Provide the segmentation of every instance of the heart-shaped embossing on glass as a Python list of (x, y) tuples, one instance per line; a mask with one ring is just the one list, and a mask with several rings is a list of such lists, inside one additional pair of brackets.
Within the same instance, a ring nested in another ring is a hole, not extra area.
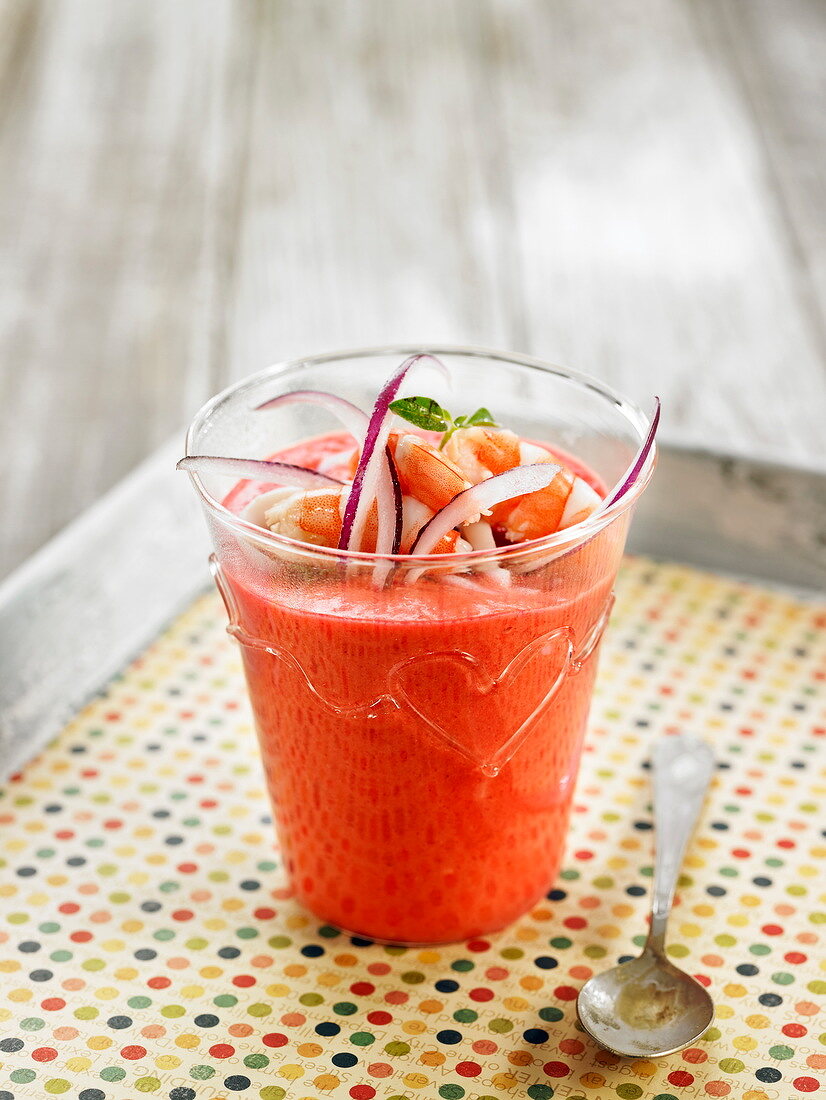
[[(490, 775), (496, 775), (512, 756), (539, 717), (553, 700), (573, 666), (573, 643), (571, 629), (562, 626), (535, 638), (515, 654), (503, 668), (493, 671), (474, 655), (460, 651), (432, 652), (411, 657), (394, 667), (388, 676), (392, 697), (399, 707), (413, 712), (439, 737)], [(451, 687), (434, 698), (432, 687), (434, 681)]]

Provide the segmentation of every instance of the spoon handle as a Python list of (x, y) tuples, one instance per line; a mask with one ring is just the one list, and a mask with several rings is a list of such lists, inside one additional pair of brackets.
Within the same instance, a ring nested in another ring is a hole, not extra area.
[(686, 848), (697, 821), (714, 769), (714, 758), (710, 745), (690, 733), (663, 737), (656, 746), (653, 756), (653, 792), (655, 835), (655, 865), (651, 922), (647, 947), (661, 955), (664, 951), (666, 926)]

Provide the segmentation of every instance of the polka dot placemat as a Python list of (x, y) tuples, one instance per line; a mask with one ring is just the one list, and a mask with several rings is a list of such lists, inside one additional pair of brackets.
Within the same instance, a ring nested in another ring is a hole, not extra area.
[[(200, 599), (1, 793), (0, 904), (0, 1100), (63, 1095), (80, 1100), (108, 1100), (150, 1094), (168, 1100), (242, 1096), (264, 1100), (308, 1097), (575, 1100), (667, 1100), (730, 1096), (734, 1100), (781, 1100), (826, 1091), (826, 1024), (818, 1018), (826, 990), (823, 937), (826, 930), (823, 739), (826, 734), (826, 609), (681, 567), (631, 559), (622, 571), (614, 620), (606, 640), (565, 868), (547, 899), (517, 924), (491, 938), (427, 950), (382, 947), (320, 925), (291, 901), (282, 878), (238, 661), (216, 596)], [(576, 991), (592, 973), (636, 952), (643, 941), (653, 857), (646, 763), (652, 737), (675, 728), (699, 732), (715, 744), (720, 769), (687, 862), (671, 927), (670, 955), (712, 990), (718, 1009), (714, 1025), (694, 1047), (667, 1059), (623, 1061), (598, 1049), (576, 1026)]]

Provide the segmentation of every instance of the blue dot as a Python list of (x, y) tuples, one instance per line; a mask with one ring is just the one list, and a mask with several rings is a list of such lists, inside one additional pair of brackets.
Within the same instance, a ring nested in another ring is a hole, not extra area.
[(127, 1028), (131, 1026), (133, 1022), (131, 1018), (125, 1015), (117, 1015), (109, 1018), (107, 1022), (110, 1027), (117, 1030)]
[(618, 957), (618, 964), (623, 964), (630, 961), (636, 957), (634, 955), (622, 955)]
[(549, 1039), (549, 1034), (546, 1030), (538, 1028), (530, 1028), (524, 1031), (523, 1036), (526, 1042), (533, 1044), (540, 1044), (545, 1042)]
[(555, 888), (548, 892), (547, 897), (549, 900), (558, 901), (564, 900), (567, 896), (567, 892), (561, 889), (557, 889)]
[(247, 1077), (243, 1075), (231, 1075), (224, 1079), (224, 1086), (231, 1091), (239, 1092), (249, 1088), (251, 1084), (251, 1080)]
[(227, 959), (232, 959), (238, 957), (241, 952), (237, 947), (227, 946), (218, 950), (217, 954), (221, 957)]
[(322, 956), (326, 953), (324, 949), (321, 945), (313, 944), (308, 944), (301, 948), (301, 954), (307, 957), (313, 958)]
[(645, 887), (638, 885), (632, 885), (626, 888), (626, 893), (630, 896), (636, 897), (645, 895), (646, 891)]
[(759, 996), (758, 1000), (761, 1005), (768, 1007), (775, 1007), (783, 1003), (783, 999), (780, 995), (773, 993), (766, 993)]
[(759, 973), (759, 970), (757, 966), (753, 964), (741, 964), (736, 967), (736, 972), (744, 976), (753, 976)]
[(194, 1022), (198, 1027), (208, 1028), (216, 1026), (219, 1022), (219, 1017), (213, 1014), (201, 1014), (195, 1017)]
[(254, 891), (260, 889), (261, 883), (256, 880), (249, 879), (243, 881), (239, 884), (241, 889), (247, 891)]
[(440, 992), (445, 993), (451, 993), (457, 991), (459, 988), (459, 983), (453, 980), (447, 979), (441, 979), (435, 982), (435, 989)]
[(26, 878), (31, 877), (37, 874), (37, 868), (30, 866), (25, 866), (18, 868), (17, 872), (16, 872), (18, 876)]
[(184, 838), (179, 835), (170, 835), (165, 838), (165, 844), (172, 846), (176, 846), (181, 844), (184, 842)]
[(728, 823), (720, 821), (718, 822), (712, 822), (710, 827), (718, 831), (728, 831), (729, 827)]
[(328, 1022), (322, 1022), (316, 1025), (315, 1029), (316, 1033), (322, 1036), (329, 1037), (336, 1036), (341, 1030), (341, 1026), (334, 1022), (330, 1021)]
[(762, 887), (766, 887), (771, 886), (773, 881), (771, 878), (764, 876), (757, 876), (752, 879), (754, 884)]
[(350, 1068), (356, 1065), (359, 1062), (357, 1056), (351, 1053), (338, 1053), (333, 1056), (331, 1060), (334, 1065), (340, 1068)]
[(79, 1093), (78, 1100), (105, 1100), (105, 1094), (102, 1090), (95, 1088), (87, 1088), (89, 1089), (84, 1089)]
[(534, 963), (538, 968), (548, 970), (556, 968), (558, 965), (558, 960), (551, 956), (547, 956), (543, 955), (535, 958)]
[(46, 805), (43, 810), (47, 813), (57, 813), (61, 812), (63, 808), (61, 804), (52, 803)]
[(635, 821), (634, 824), (634, 828), (641, 831), (650, 831), (653, 827), (651, 821)]
[(462, 1034), (456, 1030), (450, 1029), (444, 1029), (436, 1033), (436, 1039), (441, 1043), (449, 1045), (453, 1045), (462, 1041)]
[(716, 897), (720, 897), (726, 895), (727, 891), (724, 887), (713, 885), (706, 888), (706, 892), (711, 896)]
[(765, 1083), (774, 1083), (778, 1081), (782, 1078), (782, 1073), (774, 1067), (762, 1067), (756, 1071), (755, 1075), (758, 1080)]
[(373, 940), (358, 936), (354, 936), (349, 940), (353, 946), (360, 947), (367, 947), (372, 946), (374, 942)]

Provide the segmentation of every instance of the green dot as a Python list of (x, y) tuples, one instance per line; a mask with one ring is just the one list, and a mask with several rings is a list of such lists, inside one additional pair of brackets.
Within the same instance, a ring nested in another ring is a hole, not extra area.
[(719, 1068), (722, 1072), (729, 1073), (737, 1073), (742, 1072), (745, 1068), (744, 1062), (737, 1058), (725, 1058), (720, 1060), (719, 1064)]
[(786, 1060), (794, 1056), (794, 1049), (787, 1045), (776, 1045), (769, 1048), (769, 1056), (777, 1060)]
[(257, 1018), (262, 1018), (272, 1013), (272, 1006), (264, 1003), (254, 1003), (248, 1007), (247, 1012), (250, 1015)]
[(639, 947), (643, 947), (646, 940), (646, 936), (642, 934), (638, 934), (631, 938), (634, 945)]
[(103, 838), (92, 837), (85, 841), (85, 846), (93, 849), (97, 849), (103, 847), (105, 842)]
[(267, 942), (270, 947), (277, 949), (286, 948), (292, 944), (291, 938), (281, 935), (269, 937)]
[(182, 820), (183, 825), (189, 827), (196, 827), (201, 823), (201, 819), (197, 817), (188, 817)]
[(97, 972), (105, 969), (106, 964), (104, 960), (92, 958), (81, 963), (82, 968), (91, 972)]
[(753, 955), (760, 956), (764, 956), (770, 953), (771, 949), (769, 945), (761, 943), (750, 945), (749, 950)]
[(451, 968), (455, 971), (460, 972), (467, 972), (474, 969), (475, 965), (471, 960), (463, 959), (458, 959), (451, 964)]
[(184, 1016), (186, 1012), (185, 1008), (182, 1006), (173, 1004), (165, 1006), (160, 1009), (160, 1014), (166, 1018), (178, 1018)]
[[(340, 931), (336, 928), (329, 925), (323, 925), (318, 930), (319, 935), (325, 938), (331, 939), (340, 936)], [(264, 869), (260, 863), (257, 869), (262, 870)]]
[(580, 877), (580, 872), (574, 869), (566, 869), (561, 871), (559, 877), (567, 881), (577, 881)]
[(201, 937), (193, 937), (185, 942), (186, 947), (191, 950), (203, 950), (209, 946), (209, 941)]
[(40, 1018), (34, 1017), (28, 1017), (20, 1021), (19, 1027), (26, 1031), (36, 1031), (40, 1030), (46, 1026), (46, 1021)]
[(95, 1006), (83, 1006), (76, 1009), (73, 1014), (77, 1019), (86, 1020), (91, 1020), (97, 1018), (99, 1011)]
[(243, 1062), (247, 1068), (258, 1069), (266, 1067), (269, 1063), (270, 1059), (266, 1055), (258, 1053), (253, 1053), (244, 1057)]
[(332, 1006), (333, 1010), (336, 1014), (347, 1016), (355, 1014), (357, 1011), (357, 1005), (351, 1002), (337, 1002)]
[(562, 950), (572, 947), (572, 940), (566, 937), (555, 937), (549, 940), (549, 945), (557, 949)]
[(446, 1084), (439, 1087), (439, 1096), (446, 1100), (461, 1100), (465, 1095), (465, 1089), (461, 1086), (457, 1084)]
[(49, 934), (60, 931), (61, 925), (52, 921), (47, 921), (39, 925), (39, 930), (43, 933)]
[(689, 949), (687, 946), (680, 944), (671, 944), (667, 949), (667, 954), (672, 957), (683, 958), (689, 954)]
[(100, 1078), (108, 1082), (117, 1082), (123, 1080), (126, 1076), (126, 1071), (120, 1067), (107, 1067), (100, 1071)]
[(134, 1083), (136, 1090), (143, 1093), (155, 1092), (160, 1088), (161, 1084), (158, 1078), (150, 1076), (146, 1076), (136, 1080)]
[(809, 917), (810, 922), (814, 924), (818, 924), (826, 923), (826, 912), (815, 911), (811, 913)]
[(109, 894), (109, 901), (115, 904), (123, 904), (129, 902), (131, 899), (131, 895), (125, 892), (117, 891)]
[(55, 855), (55, 850), (51, 848), (41, 848), (36, 851), (36, 856), (41, 859), (45, 859), (50, 858)]
[(620, 819), (620, 816), (617, 812), (610, 811), (602, 813), (601, 817), (602, 820), (607, 823), (614, 823)]
[(545, 1084), (533, 1084), (527, 1088), (527, 1095), (533, 1100), (549, 1100), (553, 1095), (553, 1091), (552, 1087)]
[(616, 1088), (617, 1095), (624, 1100), (638, 1100), (643, 1095), (643, 1091), (640, 1086), (632, 1083), (625, 1083)]
[(783, 986), (789, 985), (794, 983), (795, 979), (791, 973), (785, 972), (777, 972), (771, 975), (771, 980), (777, 984)]
[[(665, 1094), (661, 1093), (653, 1097), (652, 1100), (678, 1100), (678, 1098), (672, 1094)], [(571, 1098), (571, 1100), (575, 1100), (575, 1098)]]
[(212, 1066), (204, 1065), (196, 1065), (190, 1068), (190, 1075), (193, 1079), (200, 1080), (207, 1080), (213, 1077), (216, 1071)]
[(229, 994), (220, 994), (213, 999), (214, 1004), (219, 1007), (231, 1007), (237, 1004), (238, 999), (235, 995)]
[(711, 1027), (703, 1034), (702, 1039), (705, 1041), (715, 1041), (720, 1039), (722, 1034), (719, 1028)]
[(68, 1091), (71, 1086), (68, 1080), (57, 1078), (53, 1078), (45, 1081), (44, 1086), (46, 1092), (50, 1094), (62, 1094)]
[(128, 1006), (134, 1009), (140, 1009), (148, 1007), (153, 1003), (150, 997), (138, 995), (140, 996), (136, 996), (130, 997), (127, 1002)]
[(524, 957), (524, 950), (516, 947), (508, 947), (501, 950), (500, 955), (503, 958), (509, 960), (516, 960)]
[(401, 980), (407, 984), (419, 984), (425, 981), (425, 976), (423, 973), (416, 971), (407, 971), (401, 974)]
[(350, 1035), (349, 1040), (351, 1043), (357, 1046), (364, 1047), (368, 1046), (375, 1042), (375, 1036), (369, 1032), (359, 1031)]
[(179, 889), (179, 883), (172, 881), (166, 881), (159, 884), (159, 890), (164, 894), (172, 893)]
[(14, 1083), (23, 1084), (28, 1083), (35, 1079), (36, 1075), (35, 1071), (28, 1069), (20, 1069), (12, 1071), (10, 1078)]
[(765, 865), (772, 868), (778, 868), (784, 866), (784, 861), (777, 857), (770, 857), (765, 859)]
[(247, 940), (255, 938), (259, 935), (259, 929), (252, 927), (244, 927), (239, 929), (235, 932), (237, 936), (242, 939)]
[(53, 961), (58, 962), (68, 961), (73, 958), (73, 952), (66, 950), (58, 950), (49, 954), (49, 958)]
[[(653, 867), (649, 865), (639, 868), (640, 875), (644, 877), (649, 878), (653, 877)], [(682, 885), (680, 882), (678, 885)]]
[(453, 1017), (457, 1022), (464, 1023), (472, 1023), (478, 1018), (478, 1014), (475, 1010), (467, 1008), (457, 1010), (453, 1013)]
[(826, 981), (817, 979), (808, 983), (806, 988), (814, 994), (821, 995), (826, 993)]
[(548, 1006), (540, 1009), (538, 1015), (543, 1021), (550, 1022), (556, 1022), (562, 1019), (564, 1014), (560, 1009), (554, 1006)]
[(269, 1085), (260, 1090), (259, 1096), (261, 1100), (284, 1100), (287, 1094), (285, 1089), (279, 1086)]
[(29, 919), (28, 914), (16, 912), (8, 915), (7, 920), (10, 923), (16, 925), (26, 923)]
[(615, 881), (612, 877), (606, 876), (599, 876), (593, 880), (593, 886), (598, 889), (611, 889), (615, 886)]
[(736, 938), (728, 934), (720, 934), (715, 937), (715, 943), (722, 947), (730, 947), (736, 945)]
[(587, 945), (584, 949), (584, 953), (588, 958), (595, 959), (603, 958), (607, 953), (607, 949), (601, 945), (591, 944), (593, 945)]
[[(256, 865), (258, 871), (269, 872), (276, 869), (277, 865), (274, 861), (269, 860), (259, 861)], [(338, 929), (333, 929), (336, 935), (340, 934)]]
[(411, 1046), (407, 1043), (399, 1040), (395, 1040), (388, 1043), (384, 1046), (384, 1051), (391, 1056), (400, 1056), (408, 1054)]
[(504, 1018), (495, 1018), (488, 1023), (488, 1029), (498, 1034), (505, 1034), (513, 1030), (514, 1025), (512, 1021)]
[(406, 947), (395, 945), (387, 945), (382, 948), (386, 954), (393, 956), (402, 956), (406, 954), (408, 949)]
[(301, 1004), (310, 1007), (324, 1003), (324, 998), (319, 994), (310, 992), (301, 995), (298, 999)]
[(161, 942), (167, 942), (171, 940), (175, 937), (175, 931), (171, 929), (160, 929), (153, 933), (153, 938)]
[(725, 877), (732, 878), (739, 877), (739, 872), (736, 868), (730, 867), (723, 867), (719, 869), (719, 874)]
[(213, 882), (224, 882), (229, 879), (229, 875), (227, 872), (219, 870), (215, 870), (208, 873), (208, 879)]

